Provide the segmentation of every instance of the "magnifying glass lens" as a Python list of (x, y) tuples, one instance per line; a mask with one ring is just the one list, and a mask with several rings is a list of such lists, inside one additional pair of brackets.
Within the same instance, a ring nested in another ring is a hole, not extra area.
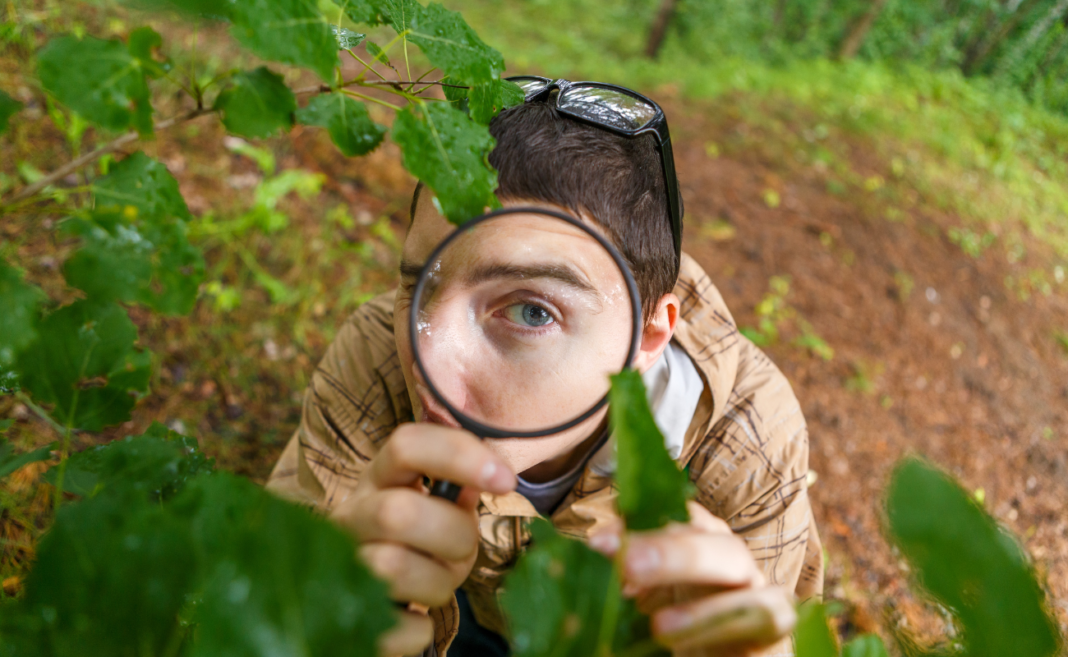
[(417, 328), (413, 343), (423, 376), (443, 408), (430, 410), (458, 415), (505, 432), (528, 433), (562, 425), (583, 415), (600, 402), (609, 389), (609, 377), (625, 367), (634, 333), (634, 307), (625, 275), (613, 255), (591, 233), (563, 219), (533, 211), (500, 215), (461, 229), (427, 264), (413, 304)]

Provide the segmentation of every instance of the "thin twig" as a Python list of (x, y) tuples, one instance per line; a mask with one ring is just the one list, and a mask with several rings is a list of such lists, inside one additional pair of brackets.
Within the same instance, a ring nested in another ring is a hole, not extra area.
[(358, 84), (365, 85), (391, 85), (400, 84), (402, 85), (409, 84), (413, 85), (418, 84), (424, 84), (430, 86), (435, 85), (445, 87), (468, 89), (471, 88), (467, 85), (460, 85), (445, 83), (440, 80), (436, 81), (423, 81), (419, 79), (413, 81), (407, 81), (403, 80), (379, 82), (375, 81), (363, 81)]
[(379, 99), (346, 89), (342, 89), (341, 92), (351, 96), (383, 105), (399, 112), (402, 108), (398, 106)]
[[(139, 139), (140, 135), (136, 132), (129, 132), (71, 161), (48, 174), (36, 182), (23, 188), (12, 197), (11, 201), (17, 201), (35, 195), (43, 189), (61, 179), (85, 165), (103, 156)], [(215, 111), (216, 110), (199, 108), (183, 115), (164, 120), (153, 126), (154, 131), (161, 130)]]

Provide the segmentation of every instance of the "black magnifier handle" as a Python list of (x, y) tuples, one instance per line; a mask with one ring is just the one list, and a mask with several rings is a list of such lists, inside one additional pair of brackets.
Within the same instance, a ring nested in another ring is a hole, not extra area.
[(455, 502), (461, 491), (462, 487), (445, 480), (436, 480), (430, 488), (430, 495), (436, 497), (442, 498), (450, 501)]

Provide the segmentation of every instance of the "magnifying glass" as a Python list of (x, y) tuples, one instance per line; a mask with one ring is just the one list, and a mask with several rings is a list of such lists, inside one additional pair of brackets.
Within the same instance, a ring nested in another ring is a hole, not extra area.
[[(633, 275), (618, 250), (594, 228), (565, 213), (543, 208), (511, 207), (482, 215), (461, 225), (440, 244), (425, 263), (413, 291), (409, 331), (413, 356), (424, 385), (435, 401), (459, 426), (481, 438), (531, 438), (560, 433), (589, 419), (606, 405), (611, 376), (632, 364), (641, 342), (640, 298)], [(461, 487), (446, 481), (436, 481), (430, 494), (455, 501)]]

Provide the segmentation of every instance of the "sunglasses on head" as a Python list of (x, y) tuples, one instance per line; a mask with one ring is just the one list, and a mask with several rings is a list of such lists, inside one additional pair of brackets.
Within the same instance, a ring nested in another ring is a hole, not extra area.
[(681, 257), (681, 233), (683, 209), (682, 200), (675, 171), (671, 143), (665, 115), (660, 106), (645, 96), (621, 86), (596, 82), (573, 82), (562, 79), (552, 79), (535, 76), (513, 76), (506, 79), (521, 87), (525, 94), (525, 102), (551, 100), (555, 89), (555, 109), (561, 114), (630, 138), (651, 133), (655, 137), (661, 158), (667, 195), (669, 215), (675, 250), (675, 273), (678, 274)]

